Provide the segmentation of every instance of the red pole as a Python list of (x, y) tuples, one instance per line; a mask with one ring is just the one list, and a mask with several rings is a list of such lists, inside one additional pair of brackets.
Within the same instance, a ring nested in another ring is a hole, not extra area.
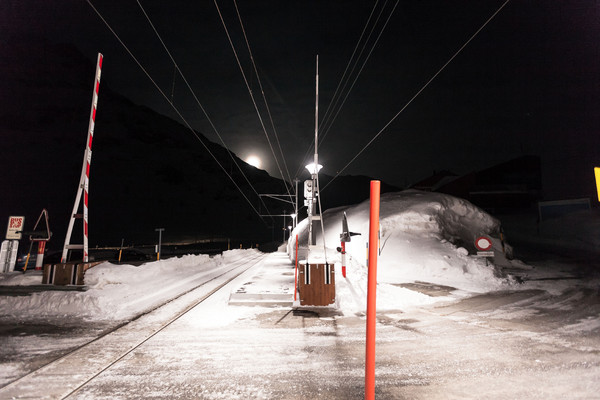
[(295, 262), (295, 275), (294, 294), (294, 301), (296, 301), (297, 287), (297, 281), (298, 261), (298, 235), (296, 235), (296, 243)]
[(345, 279), (346, 277), (346, 256), (345, 242), (341, 242), (341, 246), (342, 252), (341, 250), (342, 258), (342, 274)]
[(43, 265), (43, 260), (45, 249), (46, 241), (43, 241), (43, 240), (38, 242), (38, 253), (36, 261), (35, 270), (41, 270)]
[(371, 400), (375, 399), (375, 348), (376, 308), (377, 270), (378, 248), (377, 244), (378, 240), (380, 200), (380, 181), (371, 181), (370, 192), (370, 216), (369, 239), (368, 279), (367, 298), (366, 348), (365, 379), (365, 400)]

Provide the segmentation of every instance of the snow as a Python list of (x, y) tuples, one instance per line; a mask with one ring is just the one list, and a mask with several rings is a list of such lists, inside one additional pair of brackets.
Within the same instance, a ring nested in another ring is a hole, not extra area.
[[(378, 282), (392, 284), (415, 281), (431, 282), (450, 286), (463, 290), (478, 292), (506, 289), (513, 285), (514, 281), (502, 274), (501, 264), (509, 263), (503, 255), (501, 243), (499, 239), (500, 221), (465, 200), (442, 194), (409, 190), (400, 192), (381, 195), (380, 213), (380, 254), (378, 264)], [(346, 213), (350, 231), (362, 234), (352, 237), (351, 242), (346, 244), (346, 250), (354, 262), (353, 270), (363, 269), (366, 264), (366, 250), (369, 228), (369, 201), (360, 204), (326, 211), (323, 216), (327, 257), (339, 263), (339, 255), (334, 248), (340, 245), (342, 213)], [(491, 237), (498, 260), (494, 264), (483, 258), (473, 257), (475, 240), (483, 234)], [(293, 257), (296, 234), (301, 244), (308, 241), (307, 222), (303, 220), (292, 233), (288, 247)], [(323, 246), (321, 230), (316, 229), (317, 244)], [(510, 251), (510, 245), (505, 248)]]
[[(467, 201), (444, 194), (408, 190), (382, 195), (380, 209), (380, 254), (378, 262), (378, 310), (395, 310), (449, 300), (448, 296), (433, 297), (399, 285), (412, 282), (424, 282), (453, 287), (452, 298), (493, 291), (545, 288), (543, 282), (518, 283), (507, 271), (543, 274), (521, 260), (509, 260), (504, 256), (499, 238), (500, 221)], [(256, 249), (244, 250), (235, 249), (213, 257), (206, 255), (190, 255), (147, 263), (140, 266), (103, 263), (86, 271), (85, 279), (86, 291), (40, 291), (27, 296), (4, 297), (0, 305), (0, 316), (4, 318), (21, 318), (26, 315), (30, 319), (67, 318), (71, 317), (94, 321), (116, 321), (127, 320), (153, 309), (221, 273), (223, 269), (248, 257), (261, 255)], [(323, 214), (326, 249), (317, 249), (311, 257), (325, 259), (334, 264), (336, 272), (336, 306), (341, 313), (351, 315), (364, 313), (367, 284), (366, 249), (369, 227), (369, 200), (360, 204), (329, 210)], [(237, 288), (237, 292), (274, 293), (293, 296), (293, 275), (290, 261), (283, 257), (262, 266), (252, 277)], [(350, 231), (361, 233), (347, 244), (347, 278), (342, 278), (340, 254), (337, 250), (343, 213), (346, 213)], [(0, 285), (40, 285), (42, 276), (27, 272), (0, 274)], [(475, 257), (474, 240), (482, 234), (491, 238), (496, 256), (493, 260)], [(303, 220), (294, 230), (287, 245), (289, 258), (293, 260), (296, 234), (301, 244), (307, 241), (307, 221)], [(569, 287), (568, 281), (554, 286), (557, 295)], [(587, 222), (578, 214), (574, 217), (582, 224), (597, 228), (597, 222)], [(317, 243), (322, 246), (322, 236), (319, 228), (316, 233)], [(216, 325), (221, 323), (216, 315), (209, 319)], [(509, 256), (512, 250), (506, 242), (505, 248)], [(228, 322), (232, 316), (221, 315)]]
[[(223, 268), (249, 256), (258, 254), (258, 250), (243, 250), (235, 249), (213, 257), (206, 255), (190, 255), (147, 263), (140, 266), (126, 265), (118, 265), (107, 262), (94, 267), (86, 271), (85, 278), (86, 291), (46, 291), (34, 293), (29, 296), (6, 297), (0, 305), (0, 316), (21, 318), (25, 315), (31, 319), (63, 318), (74, 317), (97, 321), (110, 320), (127, 320), (152, 309), (220, 274)], [(0, 285), (41, 285), (41, 275), (32, 273), (25, 274), (15, 272), (0, 275)]]
[[(102, 350), (87, 349), (86, 357), (74, 355), (64, 363), (78, 369), (90, 361), (112, 363), (118, 347), (120, 354), (155, 332), (181, 310), (213, 291), (199, 285), (210, 280), (216, 288), (218, 279), (250, 261), (258, 263), (218, 291), (136, 351), (86, 386), (77, 398), (123, 398), (144, 388), (144, 398), (284, 398), (292, 381), (300, 398), (315, 398), (317, 393), (334, 398), (362, 397), (364, 322), (367, 280), (366, 247), (369, 225), (369, 202), (330, 210), (323, 214), (326, 247), (310, 257), (335, 264), (336, 304), (331, 310), (306, 317), (292, 313), (292, 307), (230, 305), (235, 295), (294, 296), (294, 266), (285, 250), (266, 255), (255, 249), (228, 251), (216, 256), (190, 255), (133, 266), (104, 263), (87, 270), (85, 278), (86, 291), (39, 291), (26, 296), (1, 296), (0, 319), (7, 326), (30, 322), (21, 333), (3, 336), (3, 361), (0, 365), (0, 387), (33, 370), (35, 364), (90, 341), (103, 330), (134, 319), (96, 345)], [(474, 256), (473, 240), (482, 235), (491, 236), (496, 255), (503, 254), (499, 237), (500, 221), (464, 200), (441, 194), (408, 191), (381, 196), (381, 253), (378, 263), (377, 307), (378, 311), (378, 380), (388, 382), (379, 390), (391, 390), (389, 398), (398, 398), (397, 389), (421, 398), (446, 398), (447, 385), (453, 385), (457, 398), (474, 398), (465, 394), (480, 393), (479, 380), (486, 380), (485, 393), (513, 393), (504, 398), (545, 398), (546, 387), (564, 394), (585, 384), (580, 399), (597, 392), (597, 335), (600, 328), (597, 300), (598, 279), (552, 281), (556, 276), (569, 277), (560, 261), (545, 262), (548, 268), (504, 257), (487, 260)], [(347, 213), (350, 231), (362, 233), (345, 246), (348, 252), (347, 278), (342, 276), (340, 255), (337, 251), (343, 213)], [(39, 272), (0, 274), (0, 286), (33, 286), (42, 283)], [(64, 330), (64, 335), (37, 334), (34, 327), (45, 322)], [(295, 234), (306, 243), (306, 221), (300, 222), (286, 248), (295, 248)], [(543, 383), (526, 386), (507, 384), (525, 375)], [(540, 278), (520, 283), (511, 276), (514, 272)], [(537, 396), (525, 396), (521, 387), (534, 390)], [(479, 300), (473, 308), (463, 313), (471, 300)], [(79, 333), (81, 319), (91, 324)], [(435, 292), (417, 290), (426, 285)], [(569, 380), (577, 372), (582, 379)], [(316, 238), (322, 244), (320, 229)]]

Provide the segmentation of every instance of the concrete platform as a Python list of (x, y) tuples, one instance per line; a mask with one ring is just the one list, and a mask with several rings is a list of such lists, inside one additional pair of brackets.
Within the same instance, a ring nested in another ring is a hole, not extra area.
[(293, 295), (281, 293), (231, 293), (228, 304), (236, 306), (252, 306), (275, 307), (293, 307)]
[(231, 293), (228, 304), (235, 306), (293, 307), (294, 283), (294, 266), (290, 261), (286, 253), (280, 252), (272, 254), (254, 274), (254, 275)]

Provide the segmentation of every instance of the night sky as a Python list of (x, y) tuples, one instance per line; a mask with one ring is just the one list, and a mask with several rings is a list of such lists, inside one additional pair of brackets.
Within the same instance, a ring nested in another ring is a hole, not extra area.
[[(600, 7), (596, 1), (511, 1), (401, 114), (381, 134), (343, 173), (372, 176), (403, 188), (444, 168), (463, 175), (528, 153), (541, 156), (545, 199), (592, 196), (594, 188), (592, 167), (600, 162), (599, 145)], [(318, 151), (324, 174), (335, 175), (375, 136), (502, 5), (504, 1), (296, 1), (241, 1), (237, 4), (275, 124), (291, 178), (295, 177), (312, 155), (306, 156), (314, 136), (315, 60), (319, 54), (321, 135), (326, 136)], [(139, 0), (228, 147), (243, 159), (253, 154), (262, 158), (264, 168), (273, 176), (280, 177), (218, 13), (214, 2)], [(114, 90), (137, 102), (178, 120), (176, 114), (85, 0), (49, 2), (14, 0), (0, 3), (2, 36), (17, 39), (22, 35), (41, 35), (52, 42), (72, 42), (94, 63), (98, 51), (105, 55), (102, 78)], [(184, 83), (136, 1), (96, 1), (91, 2), (192, 125), (213, 141), (219, 140)], [(263, 116), (273, 147), (278, 150), (232, 1), (217, 2)], [(372, 11), (374, 16), (365, 33), (374, 30), (343, 93), (344, 97), (369, 53), (373, 50), (338, 116), (329, 128), (325, 116), (335, 91)], [(389, 16), (389, 22), (375, 46), (375, 40)], [(102, 112), (101, 94), (97, 111)]]

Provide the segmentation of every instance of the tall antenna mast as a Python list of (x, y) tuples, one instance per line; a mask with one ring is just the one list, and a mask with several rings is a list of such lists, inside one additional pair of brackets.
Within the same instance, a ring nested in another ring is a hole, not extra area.
[(318, 164), (318, 111), (319, 83), (319, 73), (318, 56), (317, 54), (316, 61), (316, 91), (315, 114), (315, 142), (314, 163), (316, 167)]
[(308, 228), (309, 232), (308, 243), (309, 249), (310, 246), (315, 244), (313, 228), (313, 221), (318, 219), (316, 212), (317, 180), (320, 167), (318, 163), (318, 84), (319, 80), (318, 71), (318, 56), (317, 54), (316, 65), (316, 90), (315, 113), (315, 149), (313, 163), (306, 166), (306, 167), (311, 175), (311, 180), (305, 181), (305, 191), (306, 203), (308, 210)]

